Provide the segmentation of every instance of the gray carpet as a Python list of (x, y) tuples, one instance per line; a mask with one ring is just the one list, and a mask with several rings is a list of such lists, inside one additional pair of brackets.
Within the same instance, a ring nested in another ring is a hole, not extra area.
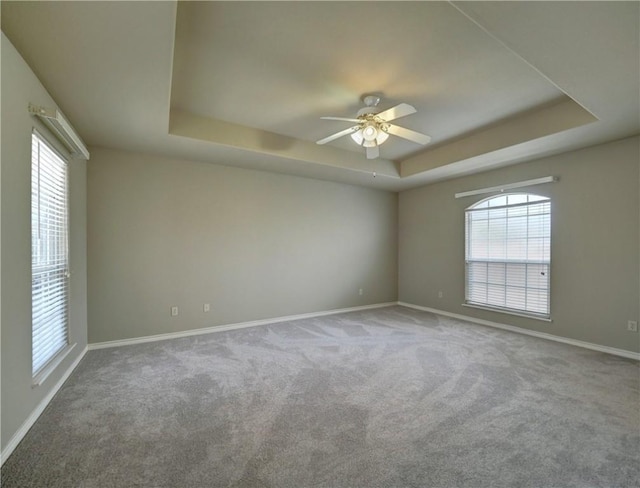
[(1, 470), (2, 487), (162, 488), (251, 487), (636, 487), (640, 473), (639, 364), (634, 361), (399, 307), (392, 307), (144, 344), (89, 352)]

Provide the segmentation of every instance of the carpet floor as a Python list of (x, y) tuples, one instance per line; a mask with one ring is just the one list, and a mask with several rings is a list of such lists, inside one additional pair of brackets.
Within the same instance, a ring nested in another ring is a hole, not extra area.
[(463, 487), (637, 487), (640, 479), (640, 367), (635, 361), (401, 307), (390, 307), (89, 352), (1, 469), (1, 487), (166, 488), (244, 487), (248, 488)]

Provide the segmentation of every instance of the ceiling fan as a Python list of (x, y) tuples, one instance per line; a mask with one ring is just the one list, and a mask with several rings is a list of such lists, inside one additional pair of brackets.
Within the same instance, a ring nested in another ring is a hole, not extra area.
[(416, 109), (409, 104), (401, 103), (389, 109), (379, 112), (377, 107), (381, 99), (378, 95), (369, 94), (361, 96), (365, 106), (358, 111), (356, 118), (331, 117), (322, 117), (320, 119), (352, 122), (357, 124), (317, 141), (319, 145), (325, 144), (348, 134), (359, 145), (365, 147), (367, 159), (376, 159), (379, 155), (379, 146), (387, 140), (390, 134), (424, 145), (430, 142), (431, 137), (427, 135), (388, 123), (391, 121), (415, 113)]

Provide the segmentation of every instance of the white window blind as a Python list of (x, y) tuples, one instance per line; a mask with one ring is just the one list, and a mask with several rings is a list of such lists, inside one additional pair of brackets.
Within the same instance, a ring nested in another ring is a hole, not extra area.
[(32, 254), (32, 373), (35, 377), (68, 343), (68, 297), (69, 293), (68, 242), (68, 177), (67, 164), (45, 141), (35, 130), (32, 135), (31, 212)]
[(501, 195), (484, 200), (466, 209), (466, 303), (545, 318), (550, 316), (549, 284), (550, 280), (550, 230), (551, 206), (548, 197), (520, 193)]

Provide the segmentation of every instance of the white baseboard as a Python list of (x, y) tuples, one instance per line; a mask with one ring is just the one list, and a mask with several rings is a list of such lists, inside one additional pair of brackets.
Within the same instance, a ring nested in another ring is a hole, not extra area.
[(331, 315), (349, 312), (373, 309), (387, 307), (397, 305), (397, 302), (383, 303), (345, 308), (325, 311), (294, 315), (236, 323), (182, 331), (135, 338), (102, 342), (89, 344), (88, 348), (91, 350), (123, 346), (151, 342), (173, 339), (238, 329), (283, 322)]
[(81, 353), (66, 370), (60, 379), (53, 387), (50, 391), (40, 402), (12, 437), (4, 449), (0, 454), (0, 467), (7, 460), (14, 450), (30, 429), (71, 374), (88, 351), (88, 347), (85, 347)]
[(589, 349), (636, 360), (640, 360), (640, 353), (625, 350), (558, 336), (552, 334), (540, 332), (472, 317), (453, 313), (428, 307), (425, 307), (399, 301), (398, 305), (429, 312), (457, 319), (492, 327), (506, 330), (522, 334)]

